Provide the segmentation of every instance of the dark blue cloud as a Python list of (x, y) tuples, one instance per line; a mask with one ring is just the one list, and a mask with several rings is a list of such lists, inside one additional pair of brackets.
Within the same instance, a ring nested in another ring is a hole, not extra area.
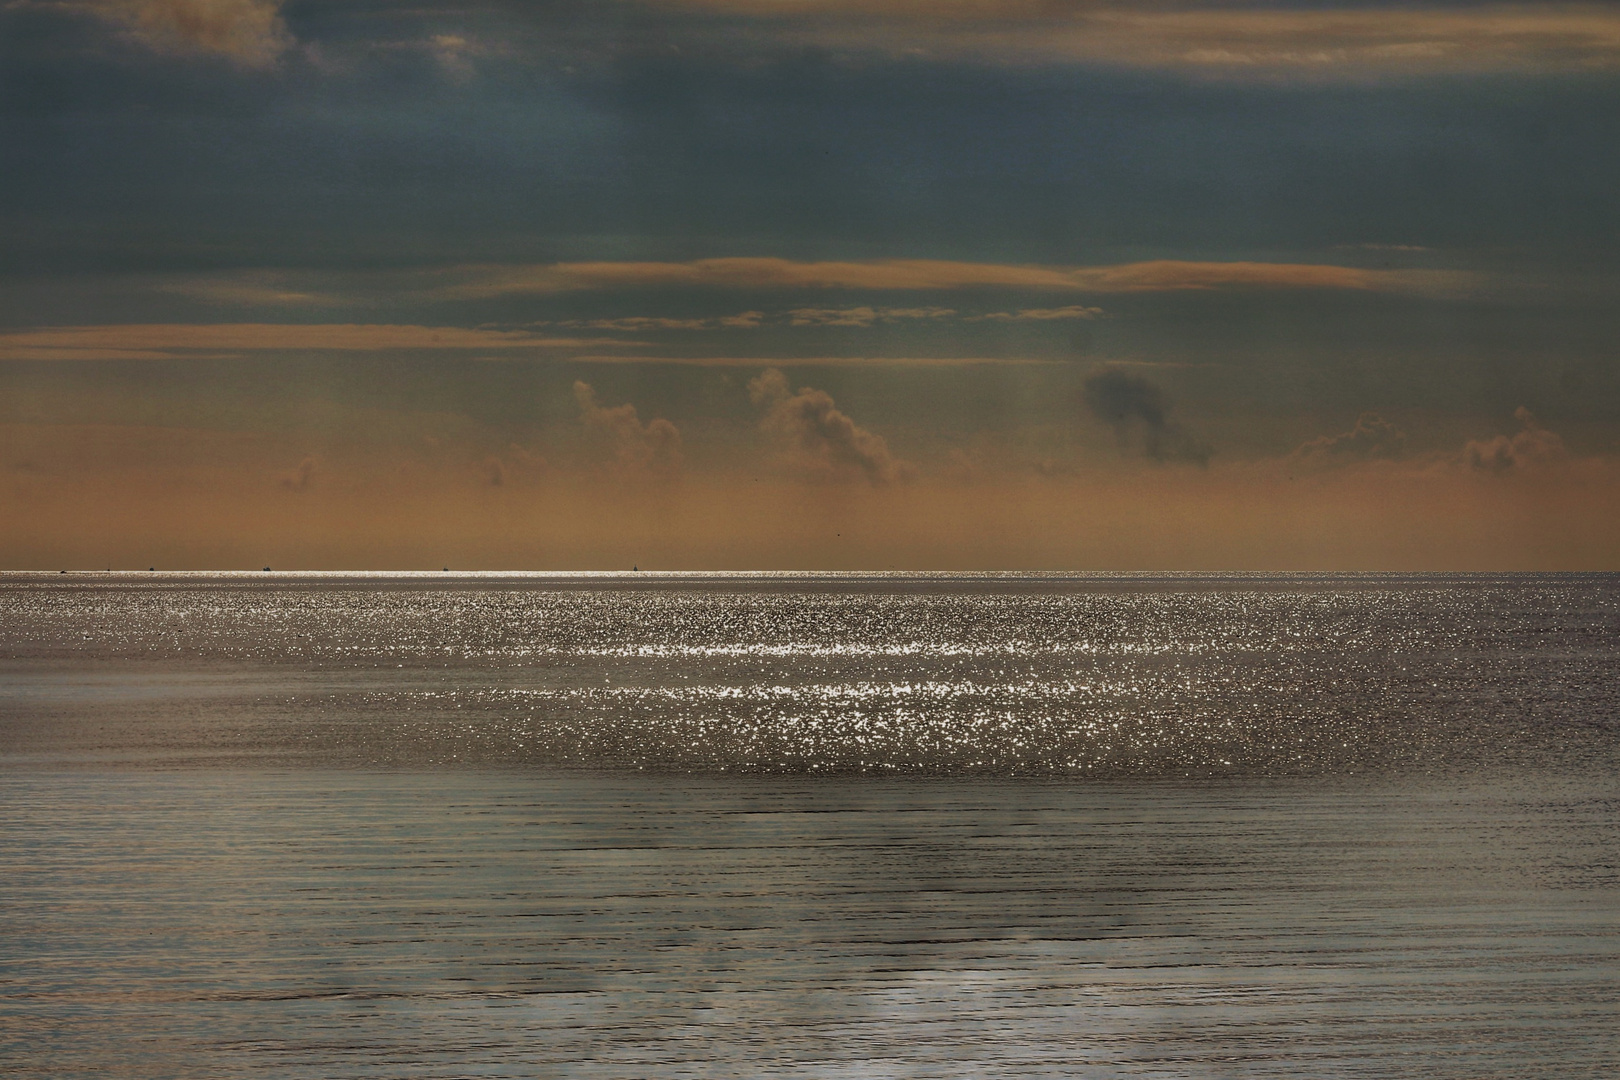
[[(1539, 260), (1608, 259), (1593, 239), (1620, 226), (1611, 180), (1620, 163), (1620, 81), (1607, 77), (1452, 77), (1369, 85), (1197, 84), (1172, 75), (1066, 67), (1024, 68), (930, 62), (855, 63), (805, 46), (677, 54), (679, 20), (616, 6), (546, 5), (524, 16), (498, 4), (403, 9), (385, 4), (293, 5), (285, 17), (299, 44), (275, 70), (245, 70), (218, 59), (150, 56), (91, 21), (26, 8), (0, 14), (0, 210), (12, 272), (49, 263), (61, 269), (446, 261), (767, 253), (806, 256), (865, 253), (1080, 262), (1146, 254), (1227, 257), (1379, 241)], [(454, 69), (431, 45), (447, 34), (467, 41), (464, 69)]]

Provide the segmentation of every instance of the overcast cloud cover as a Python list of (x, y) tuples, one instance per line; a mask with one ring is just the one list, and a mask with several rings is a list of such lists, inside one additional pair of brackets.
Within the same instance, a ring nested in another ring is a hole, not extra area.
[(1620, 565), (1620, 197), (1620, 5), (1600, 4), (1029, 0), (564, 0), (391, 3), (380, 0), (0, 0), (0, 566), (739, 566), (1615, 568)]

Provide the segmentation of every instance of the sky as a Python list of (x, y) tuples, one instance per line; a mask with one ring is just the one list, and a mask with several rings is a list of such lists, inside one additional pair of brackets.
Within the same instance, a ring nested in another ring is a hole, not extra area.
[(0, 0), (0, 569), (141, 568), (1384, 570), (1620, 570), (1620, 5), (1300, 0), (420, 0)]

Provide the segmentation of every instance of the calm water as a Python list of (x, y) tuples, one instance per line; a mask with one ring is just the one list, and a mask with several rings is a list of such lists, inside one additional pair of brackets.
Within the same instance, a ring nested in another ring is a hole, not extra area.
[(504, 1077), (1614, 1077), (1620, 1058), (1620, 577), (532, 577), (0, 575), (0, 1072), (25, 1076)]

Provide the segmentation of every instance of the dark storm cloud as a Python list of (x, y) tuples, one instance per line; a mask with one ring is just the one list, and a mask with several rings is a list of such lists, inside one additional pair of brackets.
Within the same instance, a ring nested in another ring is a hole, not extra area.
[(1133, 448), (1152, 460), (1208, 463), (1212, 450), (1190, 436), (1170, 416), (1170, 404), (1163, 390), (1144, 378), (1113, 368), (1088, 377), (1082, 387), (1083, 401), (1092, 415), (1113, 427), (1121, 445)]

